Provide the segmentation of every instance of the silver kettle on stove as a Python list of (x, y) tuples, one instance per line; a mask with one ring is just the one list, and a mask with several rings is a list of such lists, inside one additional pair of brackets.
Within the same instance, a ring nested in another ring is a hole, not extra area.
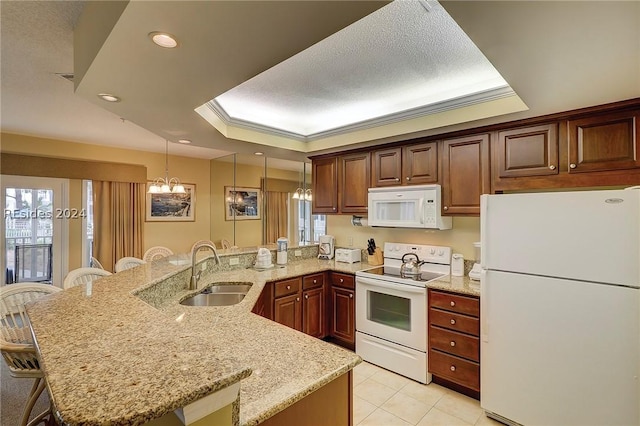
[[(420, 261), (418, 256), (414, 253), (407, 253), (402, 256), (402, 264), (400, 268), (400, 276), (403, 278), (411, 278), (416, 279), (420, 277), (421, 273), (421, 265), (425, 263), (424, 261)], [(405, 260), (409, 255), (416, 259), (411, 259)]]

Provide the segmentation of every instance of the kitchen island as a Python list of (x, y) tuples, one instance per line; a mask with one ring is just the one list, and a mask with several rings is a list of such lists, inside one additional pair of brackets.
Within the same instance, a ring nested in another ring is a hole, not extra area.
[[(213, 307), (182, 306), (178, 302), (195, 291), (187, 290), (191, 269), (190, 264), (176, 256), (124, 271), (95, 281), (89, 296), (84, 285), (68, 289), (29, 306), (28, 311), (35, 340), (58, 421), (68, 425), (85, 424), (137, 425), (161, 417), (241, 381), (239, 401), (235, 410), (236, 424), (255, 425), (268, 419), (349, 372), (362, 360), (354, 353), (250, 313), (266, 282), (336, 268), (333, 261), (309, 259), (261, 272), (251, 269), (219, 270), (217, 266), (206, 271), (201, 281), (201, 287), (217, 282), (248, 282), (253, 284), (243, 301), (233, 306)], [(363, 266), (343, 264), (338, 270), (352, 273)]]
[[(209, 262), (199, 285), (200, 289), (216, 283), (233, 282), (252, 283), (251, 288), (244, 299), (236, 305), (215, 307), (183, 306), (178, 302), (201, 290), (187, 290), (192, 268), (186, 256), (178, 255), (118, 273), (94, 282), (89, 296), (85, 286), (71, 288), (32, 305), (28, 309), (37, 346), (58, 420), (68, 425), (127, 424), (142, 424), (165, 415), (240, 382), (239, 400), (234, 404), (234, 424), (255, 425), (268, 420), (351, 371), (362, 360), (355, 354), (251, 313), (266, 283), (329, 270), (351, 273), (370, 267), (365, 263), (348, 264), (313, 258), (291, 262), (286, 266), (260, 271), (249, 268), (232, 269), (223, 255), (221, 266), (214, 265), (211, 257), (203, 256), (199, 262)], [(435, 287), (461, 292), (475, 292), (467, 277), (446, 277), (429, 284)], [(351, 417), (351, 381), (348, 375), (347, 411)]]

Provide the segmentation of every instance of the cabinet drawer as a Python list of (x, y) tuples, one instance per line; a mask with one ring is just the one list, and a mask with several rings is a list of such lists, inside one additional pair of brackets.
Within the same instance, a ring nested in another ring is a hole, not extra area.
[(355, 278), (353, 275), (331, 272), (331, 281), (333, 286), (337, 286), (346, 288), (355, 289)]
[(479, 318), (464, 315), (452, 312), (431, 308), (429, 311), (429, 324), (452, 330), (477, 336), (479, 336), (479, 332), (480, 328), (479, 323)]
[(478, 362), (479, 360), (479, 338), (452, 331), (441, 329), (437, 327), (429, 327), (429, 340), (430, 348), (435, 349)]
[(470, 361), (451, 355), (445, 354), (436, 350), (429, 351), (429, 372), (436, 376), (444, 378), (476, 391), (480, 391), (480, 368), (478, 363)]
[(320, 274), (315, 274), (303, 277), (303, 287), (302, 285), (303, 290), (305, 290), (316, 287), (322, 286), (324, 282), (324, 273), (318, 273)]
[(296, 293), (300, 291), (301, 282), (301, 278), (295, 278), (287, 280), (280, 281), (275, 283), (275, 292), (274, 296), (276, 298)]
[(479, 299), (471, 297), (454, 294), (434, 290), (430, 290), (429, 306), (445, 310), (469, 315), (479, 317)]

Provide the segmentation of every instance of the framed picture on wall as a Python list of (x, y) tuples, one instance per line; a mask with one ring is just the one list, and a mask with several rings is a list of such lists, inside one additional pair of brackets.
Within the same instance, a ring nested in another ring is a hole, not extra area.
[[(183, 184), (186, 194), (176, 194), (172, 193), (164, 194), (146, 194), (146, 221), (150, 222), (157, 221), (181, 222), (182, 221), (195, 221), (195, 211), (196, 191), (195, 184)], [(147, 192), (151, 183), (147, 183)]]
[(225, 186), (225, 220), (229, 221), (234, 220), (259, 220), (261, 217), (261, 192), (260, 188), (243, 187)]

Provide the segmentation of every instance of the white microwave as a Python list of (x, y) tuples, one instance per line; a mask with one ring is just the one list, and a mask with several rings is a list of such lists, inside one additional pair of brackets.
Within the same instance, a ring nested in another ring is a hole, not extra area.
[(423, 228), (436, 229), (452, 229), (452, 217), (441, 217), (441, 185), (434, 184), (432, 185), (422, 185), (394, 187), (369, 188), (368, 195), (368, 226), (387, 227)]

